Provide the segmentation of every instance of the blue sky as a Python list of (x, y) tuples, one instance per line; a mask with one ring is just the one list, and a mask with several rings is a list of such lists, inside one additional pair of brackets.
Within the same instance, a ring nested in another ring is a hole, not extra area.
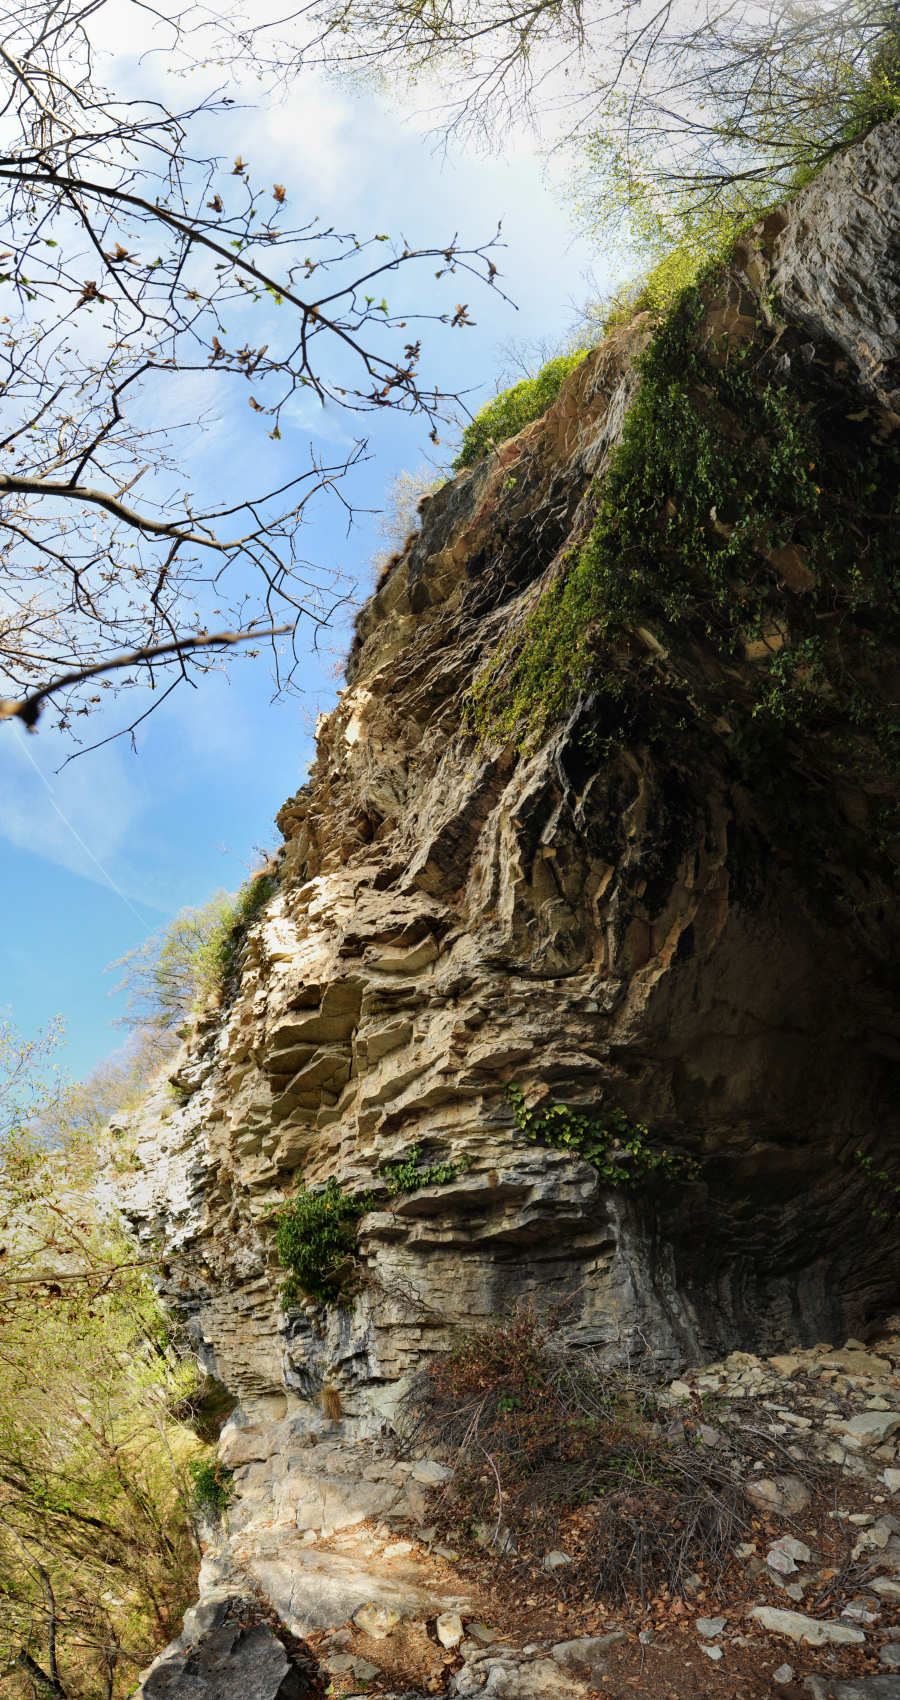
[[(5, 898), (0, 954), (0, 1006), (29, 1035), (61, 1013), (69, 1035), (64, 1063), (80, 1076), (121, 1042), (108, 965), (185, 905), (202, 903), (218, 887), (236, 888), (254, 860), (254, 848), (276, 843), (273, 816), (284, 799), (302, 783), (312, 755), (315, 716), (335, 700), (340, 660), (348, 645), (349, 610), (327, 635), (325, 653), (308, 652), (300, 696), (274, 701), (266, 658), (235, 660), (227, 676), (212, 674), (198, 691), (178, 691), (143, 725), (135, 755), (124, 739), (60, 767), (73, 748), (46, 720), (32, 737), (9, 721), (0, 726), (0, 876)], [(240, 117), (240, 135), (216, 137), (224, 152), (241, 150), (260, 174), (285, 183), (295, 206), (358, 232), (391, 231), (420, 246), (459, 237), (480, 242), (503, 219), (502, 279), (518, 310), (473, 285), (460, 292), (477, 324), (472, 330), (436, 332), (427, 339), (443, 386), (471, 390), (471, 407), (492, 393), (509, 339), (551, 341), (564, 335), (586, 291), (588, 270), (604, 284), (603, 260), (573, 234), (564, 203), (565, 177), (547, 180), (537, 150), (527, 136), (513, 135), (502, 158), (439, 151), (418, 125), (373, 99), (319, 80), (293, 86), (289, 100)], [(305, 409), (274, 449), (243, 402), (185, 452), (198, 485), (216, 489), (236, 460), (246, 471), (276, 453), (289, 471), (305, 458), (310, 441), (322, 453), (347, 445), (360, 426), (335, 410)], [(394, 474), (419, 465), (428, 446), (425, 425), (381, 414), (366, 417), (372, 458), (354, 477), (355, 504), (378, 509)], [(322, 502), (306, 538), (309, 558), (345, 570), (362, 595), (371, 582), (371, 557), (379, 546), (376, 515), (361, 515), (348, 539), (342, 509)]]

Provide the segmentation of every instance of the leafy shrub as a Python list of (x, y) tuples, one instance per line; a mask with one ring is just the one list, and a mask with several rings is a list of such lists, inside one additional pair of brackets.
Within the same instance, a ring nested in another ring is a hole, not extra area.
[(286, 1307), (303, 1295), (328, 1303), (346, 1303), (351, 1295), (354, 1283), (354, 1257), (358, 1219), (372, 1206), (369, 1198), (354, 1198), (344, 1193), (333, 1176), (322, 1191), (313, 1191), (304, 1186), (275, 1215), (275, 1241), (280, 1264), (289, 1272), (281, 1295)]
[(738, 207), (726, 211), (721, 208), (700, 222), (697, 213), (678, 239), (669, 242), (651, 266), (596, 311), (602, 336), (618, 326), (628, 324), (640, 313), (647, 311), (661, 318), (671, 311), (682, 297), (711, 266), (725, 261), (739, 235), (766, 213), (770, 200), (760, 193), (752, 203), (742, 199)]
[(444, 1447), (453, 1464), (453, 1477), (439, 1511), (459, 1540), (469, 1530), (492, 1530), (495, 1549), (506, 1550), (512, 1533), (524, 1568), (557, 1543), (560, 1520), (577, 1507), (580, 1551), (564, 1578), (583, 1598), (586, 1591), (617, 1601), (634, 1593), (642, 1598), (663, 1583), (674, 1593), (683, 1592), (687, 1577), (701, 1565), (712, 1582), (729, 1558), (738, 1527), (742, 1527), (740, 1474), (723, 1449), (700, 1449), (693, 1418), (679, 1419), (671, 1442), (663, 1433), (670, 1414), (649, 1389), (622, 1372), (609, 1371), (590, 1351), (574, 1349), (528, 1304), (497, 1320), (432, 1359), (408, 1399), (416, 1420), (415, 1441)]
[[(354, 1197), (344, 1193), (333, 1176), (319, 1192), (303, 1186), (275, 1215), (275, 1242), (280, 1263), (289, 1273), (281, 1294), (286, 1307), (303, 1295), (326, 1303), (349, 1304), (357, 1285), (355, 1254), (358, 1219), (373, 1206), (371, 1194)], [(385, 1166), (379, 1173), (391, 1193), (412, 1193), (425, 1186), (447, 1183), (470, 1166), (467, 1160), (420, 1166), (421, 1147), (415, 1144), (402, 1162)]]
[(189, 1467), (192, 1483), (192, 1497), (197, 1508), (209, 1514), (221, 1516), (226, 1509), (233, 1491), (233, 1472), (217, 1459), (209, 1460), (193, 1460)]
[(239, 890), (232, 901), (230, 910), (223, 915), (221, 926), (216, 936), (211, 939), (204, 958), (204, 976), (212, 988), (225, 982), (235, 971), (244, 934), (277, 889), (276, 879), (270, 874), (259, 874), (247, 881)]
[(464, 431), (461, 449), (452, 464), (454, 472), (472, 466), (492, 449), (516, 434), (528, 424), (542, 415), (556, 398), (564, 380), (585, 359), (586, 349), (549, 360), (533, 378), (524, 380), (504, 391), (481, 409)]
[(527, 1138), (543, 1145), (576, 1153), (596, 1169), (609, 1187), (636, 1186), (655, 1173), (672, 1177), (695, 1173), (698, 1166), (694, 1159), (651, 1146), (649, 1132), (644, 1124), (632, 1122), (621, 1108), (613, 1107), (599, 1116), (591, 1116), (559, 1104), (536, 1110), (528, 1109), (521, 1088), (510, 1084), (506, 1092), (513, 1106), (517, 1126)]

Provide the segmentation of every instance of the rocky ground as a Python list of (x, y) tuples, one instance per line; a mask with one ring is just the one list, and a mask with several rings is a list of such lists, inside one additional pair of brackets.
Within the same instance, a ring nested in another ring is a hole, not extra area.
[(592, 1527), (590, 1506), (569, 1511), (555, 1524), (551, 1551), (526, 1542), (504, 1557), (452, 1539), (453, 1515), (445, 1489), (451, 1466), (439, 1459), (393, 1460), (371, 1443), (341, 1448), (338, 1422), (313, 1484), (308, 1443), (291, 1457), (289, 1423), (268, 1426), (266, 1459), (250, 1428), (229, 1427), (222, 1449), (235, 1471), (235, 1509), (207, 1550), (201, 1603), (186, 1620), (185, 1634), (145, 1679), (143, 1698), (293, 1700), (294, 1695), (494, 1696), (517, 1700), (647, 1697), (684, 1700), (900, 1700), (900, 1330), (867, 1345), (851, 1340), (840, 1350), (822, 1346), (764, 1359), (738, 1351), (669, 1385), (670, 1441), (742, 1460), (743, 1526), (718, 1575), (693, 1572), (680, 1593), (666, 1588), (615, 1606), (591, 1596), (583, 1581)]

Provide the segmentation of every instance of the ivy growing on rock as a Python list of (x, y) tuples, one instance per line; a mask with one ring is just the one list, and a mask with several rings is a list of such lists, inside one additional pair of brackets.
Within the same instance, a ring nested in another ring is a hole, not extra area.
[(390, 1193), (413, 1193), (426, 1186), (447, 1184), (471, 1168), (471, 1160), (465, 1157), (456, 1160), (421, 1166), (422, 1146), (415, 1144), (402, 1162), (385, 1165), (379, 1172), (380, 1178), (386, 1182)]
[(686, 1178), (698, 1171), (695, 1159), (653, 1146), (647, 1126), (630, 1120), (621, 1108), (615, 1107), (593, 1115), (559, 1104), (529, 1109), (520, 1086), (511, 1083), (506, 1090), (514, 1112), (516, 1125), (526, 1138), (545, 1146), (571, 1152), (592, 1165), (609, 1187), (636, 1187), (655, 1175)]
[[(313, 1190), (303, 1185), (273, 1216), (276, 1250), (281, 1266), (288, 1271), (281, 1298), (286, 1308), (303, 1296), (327, 1304), (350, 1305), (359, 1283), (356, 1249), (358, 1221), (375, 1203), (372, 1193), (353, 1196), (343, 1190), (335, 1177), (330, 1177), (323, 1189)], [(412, 1193), (426, 1186), (447, 1184), (471, 1166), (467, 1158), (426, 1165), (421, 1164), (422, 1146), (414, 1144), (402, 1161), (384, 1166), (378, 1173), (391, 1195)]]
[(897, 1177), (896, 1166), (893, 1174), (884, 1168), (876, 1167), (874, 1160), (860, 1149), (856, 1149), (854, 1155), (857, 1164), (869, 1185), (872, 1195), (877, 1201), (872, 1205), (870, 1213), (873, 1218), (879, 1221), (900, 1220), (900, 1181)]

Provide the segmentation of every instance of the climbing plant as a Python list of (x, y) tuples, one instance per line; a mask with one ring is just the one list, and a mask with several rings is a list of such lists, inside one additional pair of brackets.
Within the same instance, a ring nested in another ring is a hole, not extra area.
[(871, 1205), (870, 1215), (878, 1221), (900, 1220), (900, 1183), (896, 1171), (892, 1174), (886, 1169), (876, 1167), (874, 1160), (860, 1149), (856, 1149), (854, 1155), (856, 1163), (868, 1182), (871, 1195), (876, 1201)]
[[(288, 1272), (281, 1294), (285, 1307), (294, 1303), (301, 1295), (329, 1304), (349, 1305), (360, 1279), (355, 1257), (358, 1221), (375, 1204), (371, 1192), (354, 1196), (343, 1191), (335, 1177), (330, 1177), (323, 1189), (313, 1190), (303, 1185), (274, 1215), (276, 1250), (282, 1267)], [(426, 1186), (446, 1184), (471, 1166), (468, 1159), (421, 1165), (422, 1146), (413, 1144), (403, 1161), (385, 1165), (378, 1173), (391, 1194), (408, 1194)]]
[(635, 1187), (655, 1174), (685, 1178), (697, 1172), (698, 1164), (691, 1157), (653, 1146), (647, 1126), (630, 1120), (621, 1108), (613, 1107), (594, 1116), (557, 1103), (529, 1110), (522, 1089), (513, 1083), (506, 1088), (518, 1129), (529, 1139), (544, 1146), (569, 1151), (591, 1164), (609, 1187)]
[(386, 1182), (390, 1193), (412, 1193), (426, 1186), (447, 1184), (471, 1167), (471, 1160), (465, 1156), (457, 1160), (425, 1165), (421, 1164), (422, 1145), (416, 1144), (411, 1147), (406, 1157), (400, 1162), (383, 1166), (379, 1171), (380, 1178)]
[(889, 688), (891, 645), (899, 641), (900, 449), (864, 401), (832, 378), (833, 349), (816, 353), (761, 301), (755, 321), (746, 302), (739, 316), (725, 312), (726, 274), (718, 268), (687, 290), (660, 325), (640, 362), (640, 387), (595, 497), (593, 524), (478, 675), (465, 705), (468, 723), (477, 736), (530, 747), (581, 703), (578, 735), (587, 753), (599, 760), (636, 745), (700, 767), (713, 742), (724, 743), (735, 774), (754, 789), (789, 857), (802, 862), (806, 882), (825, 884), (826, 842), (850, 829), (834, 816), (834, 790), (843, 784), (868, 786), (872, 804), (858, 850), (867, 863), (883, 854), (897, 830), (900, 723)]

